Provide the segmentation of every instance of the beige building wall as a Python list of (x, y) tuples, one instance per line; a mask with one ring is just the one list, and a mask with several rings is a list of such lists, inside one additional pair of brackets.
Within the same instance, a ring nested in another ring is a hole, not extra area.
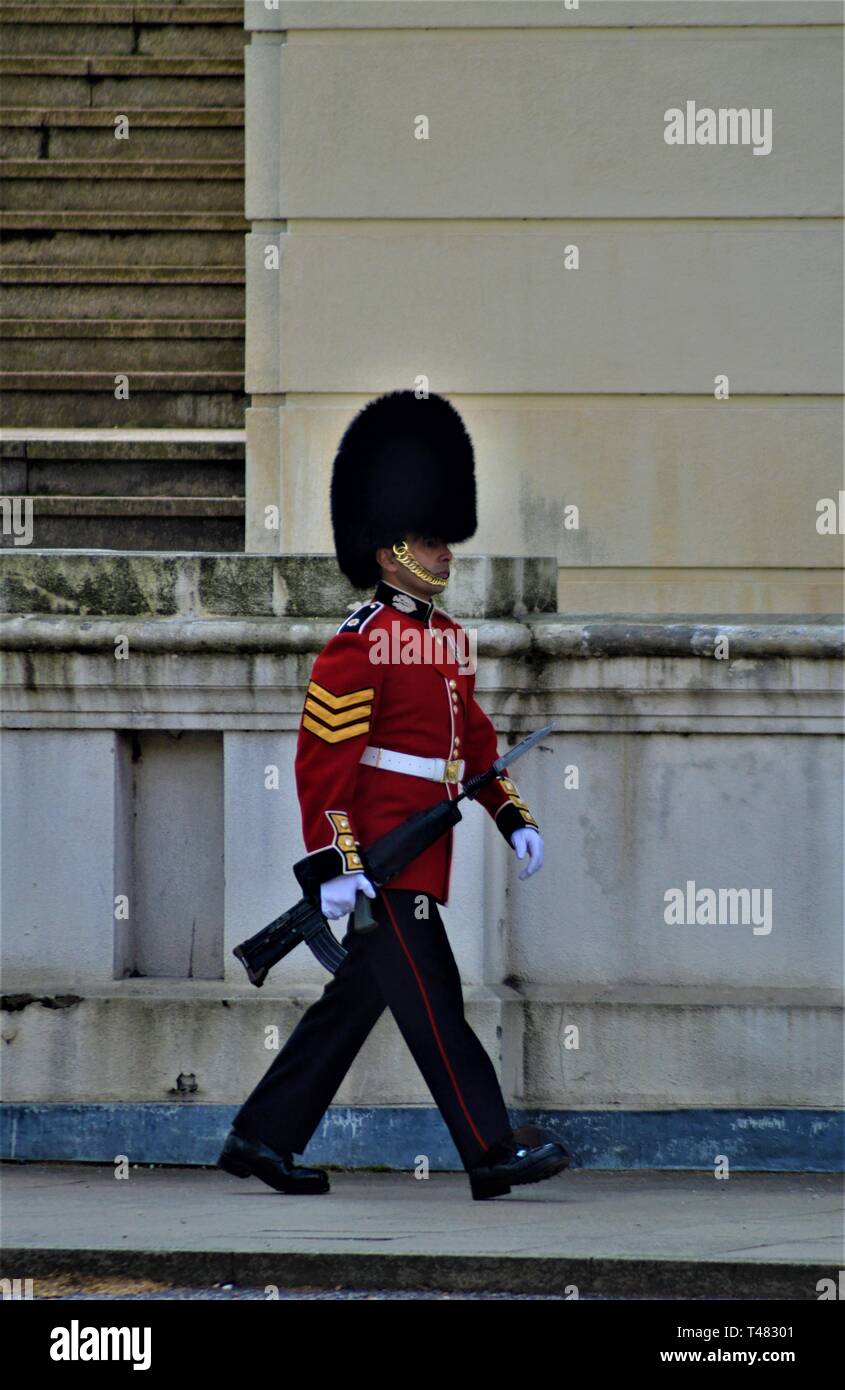
[[(247, 50), (247, 391), (247, 550), (271, 553), (331, 551), (328, 487), (333, 452), (348, 420), (373, 394), (422, 384), (451, 398), (463, 413), (476, 444), (481, 525), (459, 553), (558, 555), (560, 610), (571, 613), (831, 613), (842, 609), (842, 51), (842, 4), (818, 0), (584, 0), (575, 10), (556, 0), (349, 0), (246, 2)], [(762, 113), (746, 144), (667, 145), (665, 112), (688, 104)], [(838, 506), (831, 534), (820, 533), (819, 505), (826, 497)]]

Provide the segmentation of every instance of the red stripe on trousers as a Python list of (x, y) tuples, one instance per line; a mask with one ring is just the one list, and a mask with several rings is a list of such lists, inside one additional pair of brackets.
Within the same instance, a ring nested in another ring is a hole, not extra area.
[(382, 887), (381, 892), (395, 932), (412, 968), (420, 990), (436, 1041), (462, 1109), (477, 1141), (485, 1150), (490, 1147), (481, 1136), (470, 1115), (451, 1066), (436, 1024), (431, 1006), (418, 970), (396, 921), (388, 900), (386, 890)]

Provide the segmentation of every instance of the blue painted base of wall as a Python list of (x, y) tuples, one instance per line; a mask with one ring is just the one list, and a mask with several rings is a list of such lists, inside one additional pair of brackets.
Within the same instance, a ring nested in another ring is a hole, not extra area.
[[(641, 1111), (509, 1110), (512, 1127), (531, 1121), (558, 1130), (573, 1156), (573, 1166), (594, 1169), (687, 1169), (711, 1171), (721, 1155), (725, 1155), (732, 1171), (842, 1171), (845, 1167), (842, 1112), (822, 1109), (688, 1109)], [(7, 1160), (112, 1162), (121, 1153), (132, 1163), (213, 1165), (237, 1107), (187, 1102), (180, 1104), (61, 1104), (11, 1103), (0, 1106), (0, 1157)], [(412, 1169), (419, 1155), (426, 1155), (433, 1171), (463, 1170), (454, 1145), (436, 1107), (330, 1107), (306, 1150), (306, 1161), (348, 1168)]]

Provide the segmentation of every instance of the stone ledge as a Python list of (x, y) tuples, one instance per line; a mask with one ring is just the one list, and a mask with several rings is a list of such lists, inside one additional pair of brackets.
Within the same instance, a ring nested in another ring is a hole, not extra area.
[(644, 656), (713, 656), (716, 641), (727, 639), (731, 657), (800, 657), (822, 659), (841, 657), (845, 652), (845, 629), (841, 615), (768, 615), (763, 619), (755, 614), (710, 616), (705, 621), (695, 615), (673, 614), (668, 615), (608, 616), (599, 619), (589, 616), (558, 615), (530, 622), (534, 645), (547, 656), (569, 657)]
[(606, 0), (574, 10), (566, 7), (562, 0), (456, 0), (323, 0), (315, 5), (312, 0), (279, 0), (278, 9), (268, 9), (263, 0), (245, 0), (244, 21), (247, 32), (255, 38), (297, 30), (428, 30), (471, 29), (479, 31), (507, 28), (517, 30), (541, 28), (551, 30), (675, 27), (682, 23), (687, 27), (785, 26), (841, 23), (841, 8), (823, 0), (687, 0), (679, 6), (679, 0)]
[[(319, 998), (330, 975), (321, 972), (320, 982), (296, 981), (293, 964), (275, 966), (275, 973), (260, 990), (241, 979), (196, 979), (169, 977), (131, 977), (106, 981), (68, 975), (52, 978), (41, 969), (36, 975), (24, 970), (5, 972), (0, 1013), (16, 1014), (36, 1004), (48, 1010), (72, 1008), (79, 1004), (108, 1001), (119, 1005), (128, 1002), (167, 1004), (308, 1004)], [(559, 1007), (564, 1006), (657, 1008), (703, 1008), (845, 1010), (843, 989), (835, 987), (710, 984), (664, 984), (654, 981), (638, 984), (562, 983), (558, 985), (521, 980), (516, 983), (461, 983), (465, 1000), (472, 1003), (511, 1003)], [(310, 953), (302, 946), (303, 956), (311, 963)]]
[[(267, 555), (254, 553), (216, 553), (14, 548), (10, 546), (0, 558), (0, 601), (5, 612), (15, 614), (57, 614), (102, 617), (117, 615), (163, 618), (325, 618), (336, 614), (335, 629), (350, 610), (370, 596), (355, 592), (339, 572), (334, 554)], [(554, 556), (531, 557), (470, 555), (460, 557), (443, 607), (463, 618), (497, 618), (555, 613), (558, 564)], [(255, 632), (246, 641), (255, 642)]]
[[(714, 647), (721, 638), (729, 642), (729, 657), (721, 663), (727, 668), (736, 658), (838, 660), (845, 654), (845, 629), (832, 615), (810, 620), (786, 615), (761, 622), (757, 619), (699, 623), (613, 618), (573, 622), (563, 615), (557, 620), (462, 620), (477, 633), (479, 655), (491, 657), (577, 660), (640, 657), (714, 659)], [(278, 617), (270, 618), (111, 617), (51, 616), (16, 614), (0, 617), (0, 651), (111, 651), (117, 638), (126, 638), (131, 648), (139, 652), (270, 653), (280, 655), (319, 652), (334, 633), (343, 615), (331, 619)]]
[[(263, 652), (281, 655), (319, 652), (336, 630), (343, 618), (341, 614), (331, 620), (274, 618), (230, 619), (84, 619), (76, 617), (38, 617), (20, 616), (0, 618), (0, 649), (17, 650), (113, 651), (115, 640), (124, 636), (135, 651), (165, 652), (254, 653)], [(526, 628), (516, 623), (484, 622), (485, 650), (498, 655), (516, 655), (530, 648), (530, 636)]]

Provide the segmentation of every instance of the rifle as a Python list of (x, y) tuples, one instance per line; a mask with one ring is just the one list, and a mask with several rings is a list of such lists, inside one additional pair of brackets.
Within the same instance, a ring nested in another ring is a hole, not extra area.
[[(334, 974), (348, 954), (334, 936), (320, 908), (320, 884), (314, 877), (310, 855), (293, 864), (293, 871), (305, 896), (252, 937), (233, 949), (233, 955), (243, 963), (251, 984), (261, 987), (270, 969), (302, 941), (306, 943), (320, 963)], [(464, 790), (456, 797), (417, 812), (377, 840), (365, 851), (360, 852), (364, 872), (374, 885), (381, 888), (462, 818), (458, 803), (466, 798), (474, 799), (482, 788), (533, 747), (553, 729), (552, 723), (526, 737), (484, 771), (464, 783)], [(354, 929), (360, 932), (372, 931), (378, 924), (372, 915), (368, 897), (359, 891), (356, 898), (353, 920)]]

